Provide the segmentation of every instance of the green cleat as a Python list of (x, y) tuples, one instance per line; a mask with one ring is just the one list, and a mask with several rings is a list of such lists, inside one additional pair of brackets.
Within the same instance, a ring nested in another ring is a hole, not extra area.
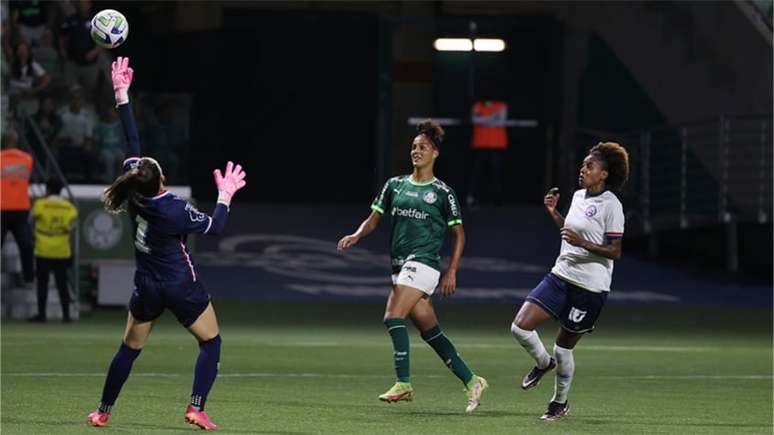
[(468, 398), (468, 403), (465, 410), (466, 413), (471, 413), (481, 404), (481, 397), (483, 394), (484, 390), (488, 388), (488, 382), (482, 377), (475, 375), (468, 383), (465, 390)]
[(391, 403), (401, 401), (411, 401), (414, 395), (414, 391), (410, 383), (402, 382), (396, 382), (388, 391), (383, 394), (379, 396), (379, 400)]

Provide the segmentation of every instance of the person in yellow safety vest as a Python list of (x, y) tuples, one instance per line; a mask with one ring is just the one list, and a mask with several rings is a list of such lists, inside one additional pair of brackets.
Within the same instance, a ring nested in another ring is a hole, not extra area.
[(71, 231), (78, 216), (78, 212), (75, 206), (68, 200), (59, 196), (63, 186), (62, 182), (57, 179), (53, 178), (46, 182), (46, 197), (35, 200), (32, 211), (35, 237), (35, 252), (37, 271), (37, 292), (38, 314), (30, 319), (31, 322), (43, 322), (47, 320), (46, 311), (48, 291), (49, 275), (53, 272), (60, 299), (62, 310), (63, 322), (71, 322), (69, 307), (70, 303), (67, 274), (72, 262), (71, 239)]
[(1, 234), (0, 243), (4, 244), (7, 233), (11, 231), (18, 246), (24, 282), (31, 283), (34, 277), (33, 266), (33, 259), (32, 236), (29, 223), (29, 211), (30, 207), (29, 192), (29, 180), (33, 165), (33, 159), (30, 154), (18, 148), (19, 134), (12, 128), (7, 128), (2, 135), (2, 150), (0, 154), (0, 225)]
[[(471, 146), (474, 155), (473, 162), (473, 169), (466, 200), (467, 204), (471, 206), (480, 201), (484, 197), (496, 203), (501, 203), (503, 176), (504, 154), (508, 147), (508, 140), (506, 127), (507, 115), (507, 106), (504, 101), (476, 101), (473, 106), (472, 113), (473, 132)], [(482, 185), (487, 186), (487, 173), (492, 177), (488, 180), (491, 189), (482, 189)]]

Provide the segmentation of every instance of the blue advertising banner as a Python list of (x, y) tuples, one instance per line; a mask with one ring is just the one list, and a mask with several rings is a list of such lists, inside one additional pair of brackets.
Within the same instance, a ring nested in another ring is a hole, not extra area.
[[(384, 300), (390, 292), (389, 223), (385, 217), (376, 231), (346, 251), (338, 252), (335, 245), (341, 237), (354, 231), (370, 211), (367, 207), (324, 205), (254, 205), (234, 204), (225, 234), (219, 237), (200, 237), (195, 258), (202, 280), (216, 298), (259, 300)], [(513, 206), (469, 211), (463, 216), (467, 242), (457, 279), (458, 289), (449, 302), (482, 303), (519, 303), (553, 266), (560, 245), (559, 232), (540, 207)], [(642, 303), (708, 305), (746, 305), (771, 304), (771, 289), (764, 286), (720, 282), (626, 254), (624, 241), (624, 257), (616, 263), (609, 303)], [(450, 250), (446, 245), (442, 251), (445, 267)]]

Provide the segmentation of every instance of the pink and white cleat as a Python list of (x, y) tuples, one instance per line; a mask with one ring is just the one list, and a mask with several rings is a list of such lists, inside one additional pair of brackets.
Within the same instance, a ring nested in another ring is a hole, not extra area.
[(112, 414), (108, 413), (104, 413), (98, 410), (93, 411), (95, 412), (90, 413), (87, 417), (87, 423), (92, 426), (98, 427), (102, 427), (107, 425), (109, 417)]
[(189, 404), (184, 415), (186, 423), (187, 422), (190, 424), (195, 425), (204, 430), (217, 430), (217, 425), (211, 421), (209, 417), (206, 412), (198, 410), (194, 406)]

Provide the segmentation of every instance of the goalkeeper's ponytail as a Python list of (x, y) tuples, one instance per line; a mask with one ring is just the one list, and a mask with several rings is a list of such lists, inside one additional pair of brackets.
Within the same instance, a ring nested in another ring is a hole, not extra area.
[(137, 165), (116, 179), (111, 186), (106, 189), (104, 193), (103, 198), (106, 210), (112, 213), (118, 213), (123, 210), (125, 202), (130, 202), (137, 206), (141, 206), (145, 198), (152, 197), (158, 193), (161, 187), (161, 182), (163, 178), (159, 165), (153, 160), (148, 158), (143, 158), (138, 161)]

